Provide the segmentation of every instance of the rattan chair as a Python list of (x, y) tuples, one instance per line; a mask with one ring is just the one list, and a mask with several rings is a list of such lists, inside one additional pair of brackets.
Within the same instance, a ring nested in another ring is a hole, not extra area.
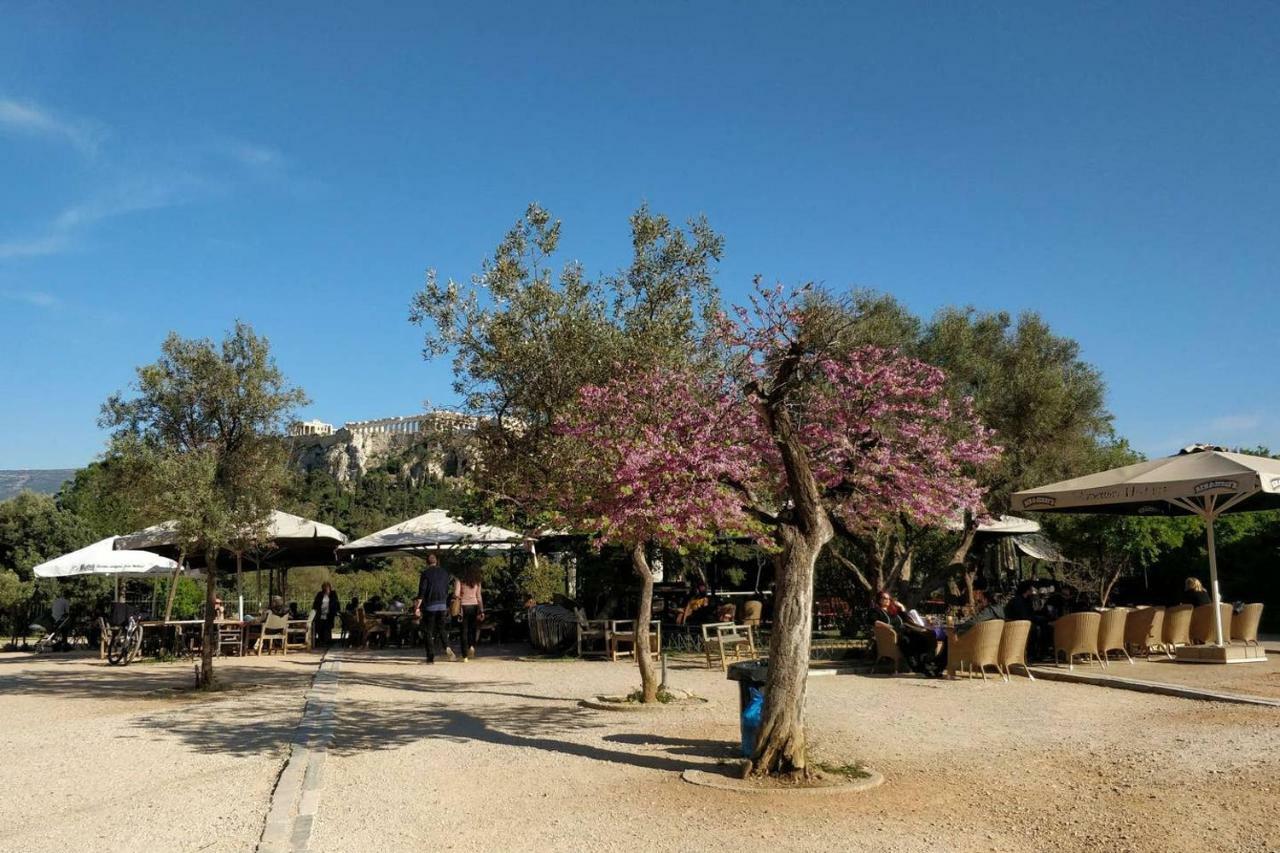
[(989, 620), (974, 624), (962, 635), (957, 635), (954, 629), (948, 629), (948, 651), (947, 670), (952, 677), (956, 677), (957, 670), (966, 669), (971, 679), (975, 666), (981, 673), (985, 682), (987, 666), (999, 668), (998, 655), (1005, 622), (1001, 620)]
[(1069, 670), (1074, 670), (1074, 657), (1081, 656), (1091, 657), (1102, 664), (1098, 649), (1098, 639), (1101, 614), (1094, 612), (1081, 612), (1066, 615), (1061, 617), (1053, 623), (1054, 635), (1054, 659), (1057, 666), (1061, 654), (1066, 656)]
[(762, 621), (763, 607), (763, 603), (756, 600), (749, 600), (744, 603), (743, 608), (743, 624), (754, 627), (758, 627)]
[(905, 661), (897, 641), (897, 632), (892, 626), (884, 622), (877, 621), (872, 624), (875, 643), (876, 659), (873, 668), (887, 659), (892, 664), (893, 672), (897, 673)]
[(1132, 654), (1140, 653), (1149, 657), (1153, 649), (1163, 650), (1162, 632), (1164, 617), (1164, 609), (1156, 607), (1142, 607), (1129, 611), (1125, 624), (1125, 645)]
[(1176, 647), (1190, 644), (1190, 627), (1193, 609), (1193, 605), (1179, 605), (1169, 608), (1165, 612), (1162, 633), (1162, 640), (1165, 652), (1169, 657), (1173, 657)]
[(1118, 651), (1132, 664), (1132, 659), (1125, 648), (1125, 630), (1129, 608), (1111, 608), (1102, 612), (1099, 626), (1098, 647), (1100, 658), (1104, 666), (1109, 665), (1109, 652)]
[(1028, 640), (1032, 625), (1030, 620), (1015, 620), (1005, 622), (1000, 642), (998, 654), (998, 666), (1007, 682), (1010, 678), (1010, 667), (1014, 665), (1021, 665), (1029, 679), (1034, 681), (1034, 677), (1031, 673), (1026, 661), (1026, 655)]
[(1230, 640), (1234, 643), (1238, 642), (1247, 646), (1251, 645), (1258, 646), (1258, 628), (1264, 605), (1260, 603), (1252, 603), (1244, 606), (1241, 612), (1234, 614), (1231, 621)]
[[(1189, 630), (1190, 643), (1198, 645), (1211, 643), (1215, 641), (1216, 637), (1214, 622), (1214, 605), (1208, 604), (1195, 607), (1192, 612)], [(1228, 639), (1230, 635), (1233, 615), (1231, 604), (1220, 603), (1221, 618), (1224, 640)]]

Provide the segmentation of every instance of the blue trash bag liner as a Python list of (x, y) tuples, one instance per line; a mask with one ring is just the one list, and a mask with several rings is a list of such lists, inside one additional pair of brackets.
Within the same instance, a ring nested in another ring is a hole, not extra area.
[(743, 757), (749, 758), (753, 754), (758, 734), (762, 721), (764, 698), (763, 690), (756, 687), (749, 687), (749, 699), (741, 717), (741, 748)]

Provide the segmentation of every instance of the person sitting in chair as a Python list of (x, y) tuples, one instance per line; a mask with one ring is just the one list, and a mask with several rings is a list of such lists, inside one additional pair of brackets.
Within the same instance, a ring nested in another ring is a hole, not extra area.
[(899, 647), (910, 669), (934, 678), (942, 673), (942, 646), (932, 630), (903, 618), (904, 607), (894, 599), (888, 590), (881, 590), (877, 595), (871, 615), (872, 621), (886, 623), (895, 630)]

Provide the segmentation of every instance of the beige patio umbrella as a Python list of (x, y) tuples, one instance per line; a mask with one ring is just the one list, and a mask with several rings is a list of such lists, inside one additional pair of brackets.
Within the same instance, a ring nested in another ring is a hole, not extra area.
[(459, 549), (493, 551), (506, 551), (524, 544), (524, 537), (519, 533), (492, 525), (471, 525), (453, 518), (445, 509), (434, 509), (424, 514), (384, 529), (337, 548), (338, 558), (345, 558), (403, 552), (416, 553), (446, 549)]
[(1214, 520), (1228, 512), (1256, 511), (1280, 508), (1280, 460), (1231, 452), (1213, 445), (1192, 445), (1173, 456), (1143, 462), (1015, 493), (1011, 498), (1015, 509), (1039, 512), (1092, 513), (1139, 515), (1195, 515), (1202, 519), (1206, 527), (1216, 646), (1224, 646), (1214, 533)]
[[(291, 567), (332, 565), (335, 560), (335, 548), (347, 541), (347, 536), (333, 526), (274, 509), (269, 515), (264, 543), (248, 554), (259, 571), (267, 567), (284, 571)], [(203, 567), (204, 554), (182, 554), (177, 521), (167, 521), (118, 538), (115, 547), (144, 550), (177, 559), (192, 567)], [(223, 550), (218, 553), (216, 561), (222, 571), (236, 571), (240, 618), (243, 618), (242, 565), (243, 553)]]

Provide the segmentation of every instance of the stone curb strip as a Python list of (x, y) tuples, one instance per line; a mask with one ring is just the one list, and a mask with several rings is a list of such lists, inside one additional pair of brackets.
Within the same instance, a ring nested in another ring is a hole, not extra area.
[(1204, 701), (1210, 701), (1280, 708), (1280, 700), (1242, 694), (1224, 693), (1179, 685), (1156, 682), (1148, 682), (1107, 675), (1094, 675), (1043, 666), (1033, 666), (1030, 671), (1039, 679), (1078, 683)]
[(328, 748), (333, 736), (339, 666), (338, 661), (325, 660), (321, 664), (307, 694), (302, 718), (293, 736), (289, 756), (280, 774), (273, 792), (263, 832), (256, 849), (260, 853), (299, 853), (307, 850), (323, 784), (323, 772)]

